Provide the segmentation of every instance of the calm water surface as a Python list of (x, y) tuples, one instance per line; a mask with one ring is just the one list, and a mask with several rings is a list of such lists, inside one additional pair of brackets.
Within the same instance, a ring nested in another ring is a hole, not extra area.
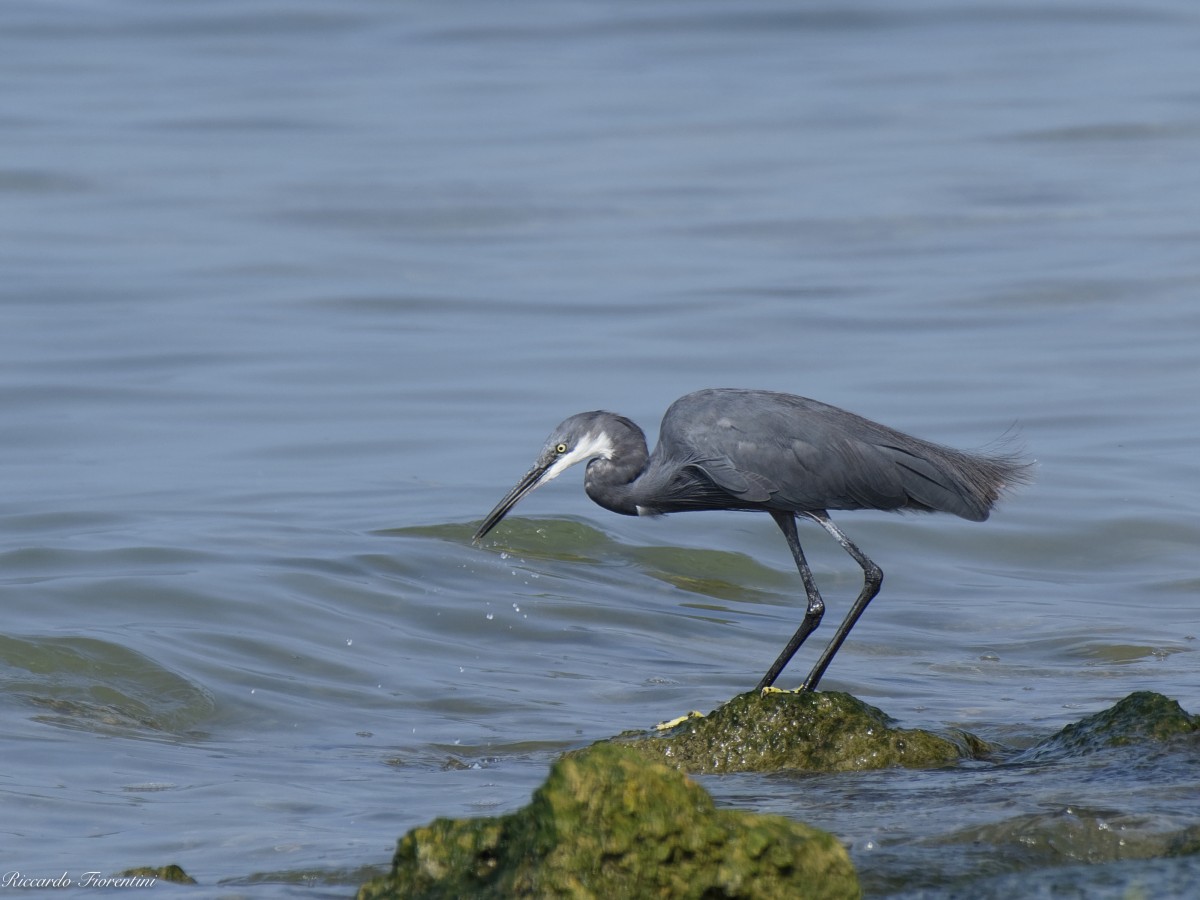
[[(34, 876), (173, 862), (231, 896), (346, 895), (406, 829), (439, 816), (497, 814), (522, 806), (559, 751), (719, 702), (753, 685), (799, 621), (801, 590), (785, 546), (768, 517), (729, 513), (625, 520), (591, 505), (571, 475), (528, 500), (478, 548), (472, 527), (526, 468), (547, 432), (570, 412), (605, 407), (633, 417), (651, 434), (672, 399), (702, 386), (764, 387), (811, 395), (947, 444), (978, 447), (1011, 431), (1039, 462), (1038, 479), (983, 525), (933, 517), (844, 514), (838, 521), (888, 573), (884, 590), (828, 673), (824, 687), (852, 691), (911, 726), (962, 727), (1018, 747), (1137, 690), (1156, 690), (1200, 711), (1200, 466), (1200, 354), (1200, 15), (1191, 4), (981, 3), (593, 3), (39, 2), (0, 5), (0, 599), (1, 867)], [(1197, 876), (1179, 861), (1069, 867), (1095, 857), (980, 854), (976, 831), (1077, 814), (1081, 802), (1145, 835), (1194, 820), (1195, 768), (1168, 754), (1100, 770), (974, 769), (855, 776), (706, 779), (720, 800), (819, 823), (848, 842), (871, 894), (1006, 896), (1069, 884), (1101, 896), (1140, 884), (1159, 896)], [(858, 569), (816, 528), (801, 532), (835, 620), (858, 589)], [(814, 648), (781, 681), (800, 681)]]

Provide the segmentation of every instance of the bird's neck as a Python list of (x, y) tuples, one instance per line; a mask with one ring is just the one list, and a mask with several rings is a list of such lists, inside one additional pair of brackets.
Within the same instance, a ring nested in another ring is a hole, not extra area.
[(618, 449), (611, 458), (594, 458), (588, 463), (584, 480), (586, 493), (594, 502), (611, 511), (626, 515), (638, 515), (638, 480), (647, 467), (648, 451), (643, 433), (633, 423), (624, 420), (630, 427), (615, 444)]

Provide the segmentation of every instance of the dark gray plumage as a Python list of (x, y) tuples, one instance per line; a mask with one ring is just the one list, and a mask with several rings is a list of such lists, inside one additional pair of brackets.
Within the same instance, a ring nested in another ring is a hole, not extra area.
[(711, 389), (688, 394), (672, 404), (663, 418), (658, 445), (650, 454), (642, 430), (628, 418), (604, 411), (581, 413), (564, 420), (548, 438), (534, 466), (482, 522), (474, 539), (485, 536), (523, 496), (576, 463), (587, 461), (585, 488), (590, 498), (605, 508), (625, 515), (654, 515), (695, 510), (761, 510), (771, 514), (786, 538), (807, 591), (808, 607), (799, 629), (757, 686), (770, 686), (819, 622), (825, 609), (796, 534), (795, 515), (803, 515), (821, 525), (863, 567), (864, 588), (801, 688), (813, 690), (845, 638), (879, 588), (883, 572), (829, 520), (828, 510), (942, 511), (973, 521), (983, 521), (1004, 489), (1028, 480), (1031, 465), (1014, 455), (967, 453), (921, 440), (835, 407), (802, 397), (767, 391)]

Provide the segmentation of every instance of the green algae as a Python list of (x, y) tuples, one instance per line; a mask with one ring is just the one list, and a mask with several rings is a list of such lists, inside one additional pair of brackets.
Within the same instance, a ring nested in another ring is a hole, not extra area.
[(142, 866), (128, 869), (119, 873), (113, 878), (137, 880), (152, 884), (156, 881), (162, 881), (180, 884), (194, 885), (198, 883), (178, 865), (171, 864), (157, 867)]
[[(1014, 755), (964, 732), (941, 734), (899, 728), (885, 713), (844, 693), (753, 693), (739, 696), (707, 716), (696, 714), (661, 732), (630, 732), (562, 757), (527, 807), (505, 817), (469, 820), (438, 820), (403, 837), (398, 846), (390, 873), (362, 887), (359, 898), (528, 897), (598, 898), (610, 896), (723, 898), (859, 896), (859, 882), (843, 848), (829, 835), (786, 819), (715, 807), (707, 794), (677, 771), (716, 773), (804, 770), (833, 772), (883, 768), (946, 766), (967, 759), (987, 760), (1001, 779), (1027, 770), (1030, 761), (1078, 782), (1080, 765), (1088, 767), (1085, 781), (1069, 805), (1024, 810), (1000, 821), (972, 823), (918, 843), (964, 861), (935, 867), (950, 882), (996, 872), (1036, 880), (1064, 865), (1102, 866), (1200, 856), (1200, 826), (1176, 813), (1114, 802), (1110, 780), (1130, 777), (1128, 755), (1145, 767), (1148, 754), (1171, 754), (1180, 736), (1200, 736), (1200, 720), (1160, 693), (1139, 692), (1064, 728), (1027, 751)], [(873, 890), (905, 888), (930, 877), (927, 862), (915, 870), (873, 859), (864, 861), (863, 883)], [(1096, 764), (1116, 769), (1097, 783)]]
[(559, 759), (526, 808), (502, 817), (460, 820), (440, 819), (410, 832), (399, 841), (390, 873), (361, 887), (358, 899), (473, 897), (602, 898), (624, 896), (675, 898), (830, 898), (858, 898), (861, 890), (845, 849), (831, 835), (785, 818), (717, 808), (705, 790), (667, 766), (644, 759), (628, 747), (603, 743)]
[(944, 766), (966, 758), (987, 757), (990, 748), (975, 736), (960, 732), (948, 737), (917, 729), (900, 729), (884, 712), (842, 692), (754, 692), (737, 696), (707, 716), (686, 718), (664, 734), (627, 733), (614, 739), (649, 758), (658, 759), (693, 774), (710, 774), (791, 770), (822, 771), (855, 771), (900, 766), (914, 768)]
[(1057, 734), (1039, 743), (1024, 754), (1025, 760), (1042, 759), (1049, 756), (1082, 756), (1108, 748), (1153, 742), (1161, 742), (1177, 736), (1200, 732), (1200, 718), (1184, 711), (1178, 702), (1154, 692), (1143, 691), (1133, 693), (1107, 709), (1066, 726)]

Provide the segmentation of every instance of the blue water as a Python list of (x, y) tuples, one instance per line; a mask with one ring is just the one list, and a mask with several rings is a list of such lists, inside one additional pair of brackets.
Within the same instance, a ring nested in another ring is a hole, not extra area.
[[(0, 6), (0, 607), (0, 868), (37, 876), (177, 862), (204, 884), (257, 896), (346, 895), (406, 829), (436, 817), (503, 813), (523, 805), (558, 751), (718, 703), (755, 683), (798, 622), (801, 590), (785, 545), (766, 516), (707, 513), (648, 520), (618, 518), (589, 503), (572, 472), (526, 501), (478, 548), (472, 528), (526, 468), (552, 426), (572, 412), (606, 407), (634, 418), (651, 434), (670, 401), (701, 386), (762, 387), (813, 396), (945, 444), (975, 448), (1007, 434), (1038, 460), (1037, 479), (982, 525), (935, 517), (844, 514), (837, 521), (886, 571), (886, 585), (825, 678), (913, 726), (965, 728), (1024, 743), (1138, 690), (1156, 690), (1200, 711), (1199, 410), (1200, 13), (1182, 1), (1120, 6), (1073, 3), (597, 3), (9, 2)], [(1057, 774), (994, 788), (1007, 803), (970, 807), (981, 785), (887, 772), (868, 811), (846, 781), (823, 782), (816, 806), (776, 779), (706, 780), (721, 801), (793, 815), (836, 830), (870, 881), (881, 828), (904, 865), (934, 865), (910, 847), (986, 819), (1067, 805)], [(816, 528), (800, 532), (835, 621), (858, 588), (858, 568)], [(1148, 817), (1177, 815), (1122, 780), (1106, 797)], [(813, 649), (780, 682), (800, 681)]]

